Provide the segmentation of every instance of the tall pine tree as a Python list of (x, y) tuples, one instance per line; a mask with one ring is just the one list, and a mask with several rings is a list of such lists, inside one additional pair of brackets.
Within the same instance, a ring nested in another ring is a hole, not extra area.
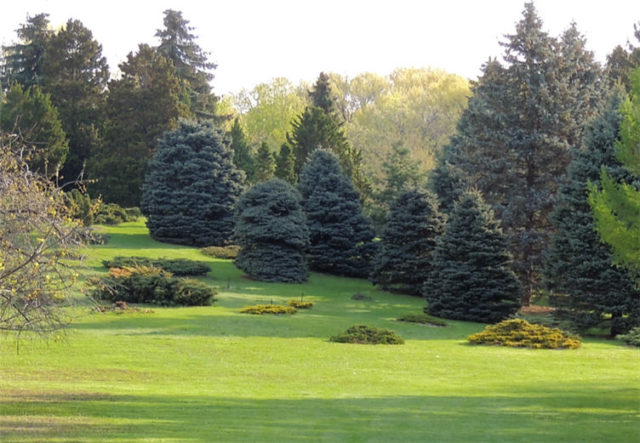
[(347, 177), (343, 174), (337, 157), (329, 151), (319, 149), (313, 152), (309, 161), (300, 175), (299, 188), (303, 198), (302, 205), (307, 217), (310, 238), (309, 263), (311, 269), (332, 274), (365, 278), (369, 275), (377, 247), (373, 242), (374, 232), (370, 222), (362, 213), (359, 195)]
[(142, 192), (141, 209), (146, 218), (150, 234), (154, 239), (165, 242), (199, 246), (228, 244), (232, 236), (234, 207), (243, 189), (244, 174), (234, 166), (232, 158), (233, 154), (222, 131), (209, 122), (198, 123), (182, 121), (176, 129), (165, 134), (158, 144), (157, 150), (149, 163)]
[(253, 181), (254, 161), (252, 150), (250, 145), (241, 126), (238, 118), (236, 118), (229, 132), (229, 134), (231, 141), (231, 147), (234, 154), (233, 157), (233, 161), (237, 168), (244, 171), (248, 181)]
[(476, 191), (465, 191), (455, 206), (442, 236), (438, 242), (433, 255), (431, 277), (423, 289), (428, 303), (427, 311), (435, 315), (446, 318), (487, 323), (494, 323), (504, 319), (516, 312), (520, 304), (520, 288), (516, 277), (511, 268), (511, 258), (507, 250), (506, 240), (489, 206), (485, 204), (480, 193)]
[(147, 163), (155, 151), (157, 142), (164, 132), (176, 128), (180, 116), (185, 116), (188, 112), (179, 101), (180, 88), (173, 64), (148, 45), (141, 44), (137, 53), (129, 53), (126, 61), (120, 64), (121, 77), (109, 83), (109, 94), (105, 108), (106, 123), (104, 133), (104, 143), (94, 151), (87, 165), (88, 175), (93, 181), (89, 186), (89, 190), (92, 195), (101, 195), (106, 202), (114, 202), (126, 207), (139, 205), (142, 185), (147, 169)]
[(285, 142), (280, 146), (280, 150), (276, 159), (276, 165), (275, 176), (291, 184), (296, 184), (295, 163), (295, 157), (289, 146)]
[(600, 242), (588, 201), (589, 182), (596, 187), (599, 182), (602, 167), (617, 181), (630, 182), (632, 178), (615, 156), (614, 146), (618, 137), (621, 116), (618, 110), (621, 100), (620, 94), (615, 94), (605, 110), (588, 129), (583, 150), (576, 148), (572, 150), (572, 159), (568, 169), (568, 181), (561, 188), (556, 206), (550, 217), (556, 230), (551, 239), (550, 248), (546, 255), (544, 273), (547, 286), (557, 293), (551, 300), (558, 308), (569, 311), (571, 318), (582, 328), (602, 324), (606, 317), (610, 317), (610, 334), (614, 336), (625, 331), (627, 323), (622, 317), (628, 314), (640, 315), (640, 292), (635, 288), (628, 272), (623, 268), (613, 266), (610, 247)]
[(255, 157), (254, 174), (253, 180), (256, 182), (263, 182), (273, 178), (276, 167), (276, 164), (274, 156), (271, 152), (266, 142), (263, 142), (258, 149)]
[(440, 214), (436, 197), (429, 192), (413, 191), (403, 192), (392, 204), (389, 219), (384, 230), (381, 240), (381, 248), (375, 263), (373, 272), (369, 280), (389, 291), (413, 295), (422, 295), (423, 285), (430, 278), (432, 255), (438, 237), (442, 234), (445, 224), (445, 218)]

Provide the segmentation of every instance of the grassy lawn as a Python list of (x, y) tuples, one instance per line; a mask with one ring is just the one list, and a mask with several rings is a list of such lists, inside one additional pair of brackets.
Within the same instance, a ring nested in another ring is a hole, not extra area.
[[(14, 341), (5, 338), (0, 341), (0, 442), (101, 442), (318, 441), (585, 442), (640, 442), (640, 352), (613, 341), (587, 339), (581, 349), (568, 351), (529, 350), (465, 345), (465, 336), (482, 329), (484, 325), (451, 321), (445, 329), (394, 321), (401, 314), (422, 312), (422, 299), (388, 294), (374, 288), (366, 281), (313, 274), (307, 284), (270, 284), (248, 281), (230, 262), (206, 257), (196, 249), (158, 243), (150, 240), (142, 222), (105, 228), (111, 239), (106, 245), (87, 250), (86, 275), (105, 273), (99, 261), (117, 255), (176, 257), (210, 261), (213, 272), (202, 280), (220, 288), (217, 302), (211, 307), (181, 308), (153, 308), (154, 313), (92, 313), (88, 303), (76, 309), (77, 318), (62, 340), (47, 343), (25, 340), (17, 356)], [(359, 322), (395, 330), (407, 341), (401, 346), (352, 345), (329, 343), (328, 338)], [(292, 316), (250, 316), (237, 312), (248, 304), (286, 302), (301, 295), (316, 306)], [(356, 292), (368, 294), (374, 301), (356, 301), (349, 298)]]

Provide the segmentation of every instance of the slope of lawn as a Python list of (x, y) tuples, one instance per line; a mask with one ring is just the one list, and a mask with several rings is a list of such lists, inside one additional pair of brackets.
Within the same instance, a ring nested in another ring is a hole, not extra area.
[[(211, 262), (212, 272), (202, 280), (220, 288), (217, 302), (211, 307), (181, 308), (153, 308), (154, 313), (92, 313), (88, 301), (74, 310), (77, 317), (63, 339), (46, 343), (25, 339), (17, 355), (15, 341), (5, 338), (0, 341), (0, 442), (96, 442), (325, 441), (588, 442), (632, 442), (640, 440), (640, 352), (614, 341), (587, 340), (579, 350), (561, 351), (476, 347), (465, 344), (466, 335), (481, 330), (484, 325), (451, 321), (444, 329), (394, 321), (401, 314), (422, 312), (422, 299), (389, 294), (376, 290), (366, 281), (313, 274), (307, 284), (268, 284), (249, 281), (228, 261), (206, 257), (196, 249), (158, 243), (150, 239), (142, 222), (105, 228), (111, 239), (106, 245), (86, 250), (85, 275), (104, 273), (100, 260), (117, 255), (180, 257)], [(359, 322), (392, 329), (405, 338), (407, 344), (398, 346), (353, 345), (330, 343), (328, 338)], [(302, 294), (316, 306), (292, 316), (254, 316), (238, 313), (243, 306), (259, 303), (283, 303)], [(356, 301), (349, 298), (357, 291), (371, 296), (374, 301)]]

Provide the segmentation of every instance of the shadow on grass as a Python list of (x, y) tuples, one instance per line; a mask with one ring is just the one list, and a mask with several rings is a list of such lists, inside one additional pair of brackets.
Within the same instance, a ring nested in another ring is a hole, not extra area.
[(555, 391), (545, 388), (515, 392), (510, 397), (490, 396), (467, 397), (447, 396), (405, 396), (378, 398), (320, 399), (250, 399), (203, 396), (108, 395), (88, 392), (66, 393), (8, 393), (0, 406), (0, 432), (8, 441), (30, 438), (40, 441), (59, 441), (62, 437), (79, 441), (138, 441), (159, 440), (195, 442), (228, 441), (463, 441), (502, 442), (511, 441), (542, 442), (557, 441), (605, 441), (628, 442), (637, 441), (637, 392), (607, 392), (594, 386), (562, 390), (561, 386)]

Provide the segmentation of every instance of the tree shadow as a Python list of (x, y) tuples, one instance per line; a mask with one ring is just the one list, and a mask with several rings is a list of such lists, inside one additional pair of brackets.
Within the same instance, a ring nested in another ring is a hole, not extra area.
[[(613, 393), (590, 385), (570, 389), (542, 387), (536, 390), (531, 387), (514, 392), (512, 396), (405, 396), (362, 398), (331, 398), (263, 399), (218, 397), (214, 395), (108, 395), (90, 392), (8, 393), (0, 408), (3, 418), (0, 422), (0, 432), (7, 440), (31, 438), (38, 441), (69, 439), (73, 441), (145, 441), (152, 440), (193, 442), (234, 441), (417, 441), (493, 442), (608, 441), (624, 442), (638, 441), (639, 433), (637, 423), (638, 393), (620, 392)], [(335, 392), (336, 397), (347, 393)]]

